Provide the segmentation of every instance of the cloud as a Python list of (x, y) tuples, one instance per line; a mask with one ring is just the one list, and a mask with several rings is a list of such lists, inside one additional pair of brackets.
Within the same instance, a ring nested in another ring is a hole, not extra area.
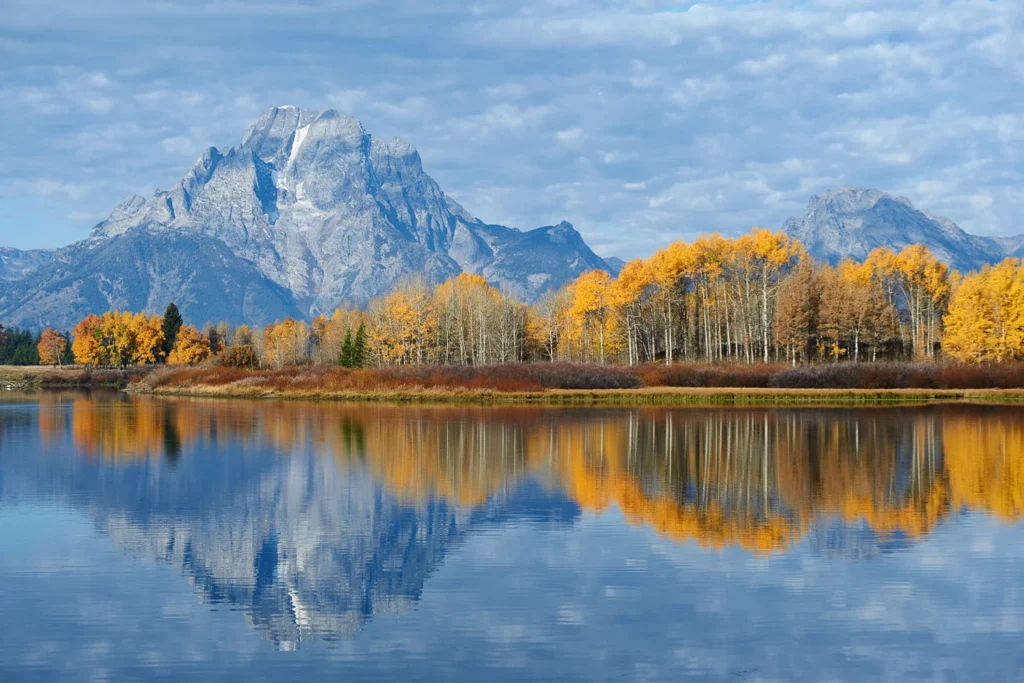
[(166, 151), (172, 154), (181, 155), (190, 155), (194, 153), (197, 148), (191, 139), (185, 136), (176, 136), (161, 140), (161, 147)]
[[(1024, 209), (1024, 127), (1018, 104), (1024, 97), (1024, 6), (1013, 0), (926, 0), (908, 4), (873, 0), (751, 0), (683, 5), (665, 0), (526, 0), (521, 3), (477, 2), (468, 12), (463, 2), (312, 0), (294, 3), (170, 0), (130, 5), (104, 0), (80, 7), (55, 0), (8, 0), (0, 36), (0, 112), (10, 133), (0, 140), (0, 184), (61, 205), (49, 214), (54, 234), (65, 234), (67, 215), (101, 215), (140, 186), (170, 187), (184, 172), (204, 145), (235, 146), (260, 111), (286, 102), (318, 110), (332, 107), (358, 116), (373, 135), (404, 137), (420, 149), (425, 167), (448, 193), (484, 220), (528, 228), (568, 218), (595, 244), (628, 257), (649, 253), (668, 240), (714, 230), (736, 233), (756, 224), (774, 227), (805, 210), (808, 195), (837, 185), (874, 187), (907, 196), (920, 207), (987, 235), (1015, 232)], [(15, 212), (40, 204), (26, 201)]]
[(583, 140), (585, 134), (582, 128), (576, 127), (573, 128), (556, 131), (555, 136), (556, 140), (561, 144), (569, 146), (575, 146)]

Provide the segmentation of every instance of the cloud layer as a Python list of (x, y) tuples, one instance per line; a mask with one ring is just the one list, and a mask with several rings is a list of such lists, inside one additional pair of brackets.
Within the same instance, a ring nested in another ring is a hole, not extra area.
[(7, 134), (0, 141), (0, 246), (58, 246), (80, 238), (125, 195), (171, 186), (206, 146), (234, 146), (259, 111), (285, 102), (311, 108), (336, 108), (358, 116), (375, 136), (400, 135), (419, 147), (427, 170), (468, 210), (486, 220), (527, 228), (569, 219), (602, 255), (641, 256), (671, 240), (715, 229), (732, 234), (756, 224), (777, 228), (787, 216), (802, 214), (809, 195), (832, 187), (864, 185), (907, 196), (919, 206), (983, 235), (1024, 232), (1014, 219), (1024, 212), (1024, 45), (1024, 6), (1015, 0), (804, 0), (683, 4), (652, 0), (530, 0), (520, 3), (480, 0), (476, 3), (344, 0), (299, 3), (175, 0), (131, 5), (109, 0), (72, 5), (58, 0), (7, 0), (0, 9), (0, 110)]

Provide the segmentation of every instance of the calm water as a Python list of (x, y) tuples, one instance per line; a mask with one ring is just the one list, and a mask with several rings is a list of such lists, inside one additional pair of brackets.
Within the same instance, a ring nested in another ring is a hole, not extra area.
[(0, 681), (43, 680), (659, 680), (1022, 680), (1024, 665), (1024, 410), (1005, 406), (846, 410), (600, 409), (353, 407), (325, 404), (189, 401), (46, 395), (0, 398)]

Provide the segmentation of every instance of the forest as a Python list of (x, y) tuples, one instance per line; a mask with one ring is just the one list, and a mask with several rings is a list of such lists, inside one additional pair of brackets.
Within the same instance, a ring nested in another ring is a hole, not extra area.
[(964, 275), (954, 271), (919, 244), (898, 251), (876, 248), (863, 262), (846, 261), (833, 265), (816, 262), (797, 241), (782, 233), (757, 228), (735, 239), (707, 234), (690, 243), (678, 241), (648, 257), (628, 262), (616, 278), (603, 271), (590, 271), (531, 306), (490, 285), (483, 276), (465, 273), (433, 287), (413, 278), (363, 311), (340, 308), (307, 321), (288, 319), (259, 328), (207, 323), (201, 329), (184, 321), (173, 303), (163, 315), (114, 311), (82, 319), (69, 336), (48, 328), (36, 337), (24, 330), (7, 330), (0, 339), (3, 362), (122, 367), (160, 363), (278, 369), (306, 365), (361, 367), (488, 365), (545, 361), (632, 366), (683, 363), (787, 364), (792, 365), (853, 362), (950, 360), (974, 364), (1024, 360), (1024, 265), (1016, 258)]

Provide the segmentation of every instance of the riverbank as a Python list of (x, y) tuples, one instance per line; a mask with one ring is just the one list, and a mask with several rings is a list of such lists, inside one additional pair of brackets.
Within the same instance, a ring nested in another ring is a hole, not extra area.
[[(900, 388), (700, 387), (643, 386), (626, 380), (637, 377), (612, 368), (605, 377), (591, 369), (574, 375), (578, 384), (604, 382), (613, 383), (613, 387), (536, 387), (524, 390), (499, 387), (507, 383), (499, 371), (486, 376), (470, 369), (455, 377), (422, 369), (403, 371), (349, 371), (298, 369), (271, 370), (203, 369), (183, 369), (165, 368), (154, 372), (129, 385), (128, 392), (165, 396), (403, 403), (444, 403), (492, 405), (516, 404), (594, 406), (602, 405), (831, 406), (858, 405), (901, 405), (960, 402), (981, 403), (1024, 403), (1024, 388), (997, 389), (904, 387)], [(559, 374), (540, 375), (523, 368), (519, 383), (550, 381)], [(485, 376), (495, 386), (481, 385)]]
[(433, 403), (488, 405), (613, 406), (654, 405), (675, 406), (825, 406), (916, 405), (934, 403), (972, 403), (1015, 404), (1024, 403), (1024, 391), (1002, 390), (937, 390), (903, 389), (875, 390), (807, 389), (770, 390), (760, 389), (702, 389), (652, 388), (625, 390), (548, 390), (533, 392), (500, 392), (484, 390), (448, 390), (422, 389), (363, 391), (293, 391), (263, 390), (217, 387), (181, 387), (147, 390), (131, 385), (128, 392), (161, 396), (295, 400), (325, 400), (342, 402)]
[[(792, 369), (775, 366), (709, 366), (687, 365), (634, 368), (560, 364), (527, 364), (479, 367), (411, 367), (357, 370), (311, 366), (263, 370), (220, 367), (153, 367), (122, 370), (107, 369), (0, 366), (0, 389), (56, 390), (65, 389), (121, 389), (136, 394), (189, 397), (342, 401), (349, 402), (426, 403), (497, 405), (643, 405), (790, 406), (907, 405), (930, 403), (1024, 403), (1024, 386), (1018, 365), (980, 369), (933, 365), (909, 364), (822, 366)], [(764, 386), (787, 383), (812, 386)]]
[(135, 368), (122, 370), (112, 369), (98, 369), (75, 366), (62, 367), (44, 366), (0, 366), (0, 390), (28, 389), (32, 390), (83, 389), (124, 389), (129, 383), (151, 372), (146, 368)]

